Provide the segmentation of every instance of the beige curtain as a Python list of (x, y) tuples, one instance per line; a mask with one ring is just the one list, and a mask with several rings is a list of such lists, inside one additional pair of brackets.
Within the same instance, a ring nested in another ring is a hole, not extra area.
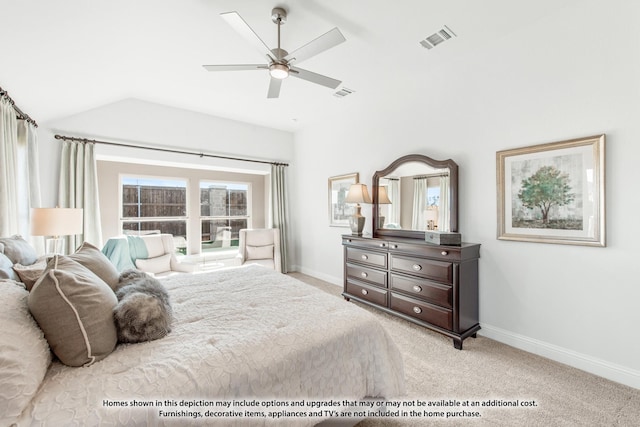
[(36, 128), (33, 124), (21, 119), (18, 123), (18, 164), (26, 166), (21, 169), (18, 183), (19, 205), (19, 223), (20, 233), (27, 238), (34, 247), (38, 253), (44, 253), (44, 238), (41, 236), (31, 236), (30, 230), (31, 214), (31, 208), (37, 208), (41, 207), (41, 198), (39, 169), (39, 160), (37, 134)]
[(450, 212), (449, 196), (450, 188), (449, 181), (450, 179), (448, 175), (440, 177), (440, 191), (438, 217), (438, 229), (442, 231), (449, 231), (450, 216)]
[(425, 211), (427, 207), (427, 177), (414, 177), (413, 205), (412, 226), (412, 230), (425, 230), (426, 226)]
[(71, 254), (84, 240), (100, 248), (102, 247), (101, 221), (99, 207), (96, 160), (95, 155), (95, 144), (64, 141), (62, 147), (59, 188), (59, 206), (66, 208), (83, 208), (83, 234), (66, 237), (66, 250)]
[(287, 202), (286, 179), (286, 166), (278, 164), (271, 164), (271, 207), (272, 227), (279, 229), (280, 238), (281, 264), (281, 270), (283, 274), (288, 272), (287, 244), (288, 228), (288, 211)]
[(6, 97), (0, 97), (0, 236), (8, 236), (19, 234), (32, 243), (38, 253), (44, 253), (44, 241), (42, 237), (30, 237), (30, 208), (40, 207), (40, 184), (38, 158), (37, 133), (34, 125), (24, 120), (17, 120), (16, 112), (11, 103)]
[(2, 168), (0, 170), (0, 236), (9, 236), (20, 233), (19, 224), (18, 183), (17, 179), (18, 173), (18, 154), (17, 125), (16, 112), (8, 99), (4, 97), (0, 97), (0, 164)]

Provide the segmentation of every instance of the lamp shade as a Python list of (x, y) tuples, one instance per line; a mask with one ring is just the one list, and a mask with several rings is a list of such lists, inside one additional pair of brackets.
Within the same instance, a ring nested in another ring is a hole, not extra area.
[(430, 220), (436, 222), (437, 222), (438, 216), (438, 210), (436, 209), (429, 209), (425, 210), (425, 218), (428, 222)]
[(387, 187), (385, 186), (379, 186), (378, 189), (378, 204), (391, 204), (392, 202), (389, 198), (388, 196)]
[(83, 233), (83, 209), (69, 208), (31, 208), (31, 234), (35, 236), (63, 236)]
[(369, 195), (368, 190), (365, 184), (352, 184), (349, 189), (349, 190), (345, 199), (345, 203), (371, 203), (371, 199)]

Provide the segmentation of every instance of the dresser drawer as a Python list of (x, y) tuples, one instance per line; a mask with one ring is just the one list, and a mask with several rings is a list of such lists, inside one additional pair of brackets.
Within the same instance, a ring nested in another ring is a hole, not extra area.
[(452, 286), (433, 282), (424, 279), (412, 278), (391, 274), (389, 281), (389, 287), (393, 290), (398, 290), (409, 294), (416, 297), (448, 308), (452, 308)]
[(452, 330), (452, 311), (429, 303), (412, 298), (401, 296), (392, 292), (390, 295), (390, 308), (392, 309), (423, 321), (448, 330)]
[(440, 261), (392, 255), (390, 257), (391, 270), (419, 276), (450, 284), (453, 284), (453, 264), (449, 262)]
[(352, 246), (361, 248), (366, 249), (376, 249), (385, 251), (389, 248), (389, 243), (385, 240), (366, 238), (348, 237), (344, 236), (343, 239), (343, 245), (348, 246)]
[(358, 284), (347, 280), (346, 287), (346, 291), (347, 293), (360, 298), (382, 306), (387, 306), (387, 291), (382, 289), (373, 287), (367, 286), (363, 284)]
[(387, 267), (387, 253), (380, 253), (358, 249), (350, 247), (346, 247), (346, 253), (347, 261), (351, 262), (355, 262), (362, 263), (383, 268)]
[(389, 251), (392, 253), (408, 253), (440, 260), (449, 260), (454, 262), (459, 261), (463, 258), (461, 254), (462, 249), (458, 247), (444, 246), (438, 246), (421, 243), (410, 243), (390, 241), (388, 244)]
[(386, 271), (381, 271), (366, 267), (347, 263), (346, 268), (347, 278), (353, 278), (362, 281), (364, 281), (387, 288), (387, 275)]

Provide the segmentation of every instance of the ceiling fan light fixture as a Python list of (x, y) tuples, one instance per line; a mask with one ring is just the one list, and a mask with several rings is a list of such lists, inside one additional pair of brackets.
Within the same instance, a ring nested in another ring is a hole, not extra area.
[(287, 65), (278, 63), (274, 63), (269, 66), (269, 72), (272, 77), (278, 79), (284, 79), (289, 76), (289, 68)]

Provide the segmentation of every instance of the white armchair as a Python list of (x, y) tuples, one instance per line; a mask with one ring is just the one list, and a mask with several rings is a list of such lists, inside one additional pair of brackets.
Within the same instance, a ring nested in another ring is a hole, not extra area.
[(135, 260), (136, 267), (141, 270), (149, 273), (153, 273), (157, 276), (165, 276), (169, 275), (173, 272), (192, 272), (197, 269), (197, 265), (185, 262), (179, 262), (176, 256), (176, 252), (174, 236), (170, 234), (152, 234), (138, 237), (144, 242), (148, 253), (147, 258), (139, 258)]
[(159, 276), (167, 276), (177, 272), (195, 272), (199, 265), (191, 263), (177, 261), (176, 250), (173, 234), (150, 234), (139, 236), (125, 236), (112, 238), (107, 241), (102, 251), (120, 272), (130, 268), (135, 268)]
[(275, 270), (281, 272), (280, 238), (278, 229), (241, 229), (239, 232), (239, 252), (240, 264), (258, 264)]

